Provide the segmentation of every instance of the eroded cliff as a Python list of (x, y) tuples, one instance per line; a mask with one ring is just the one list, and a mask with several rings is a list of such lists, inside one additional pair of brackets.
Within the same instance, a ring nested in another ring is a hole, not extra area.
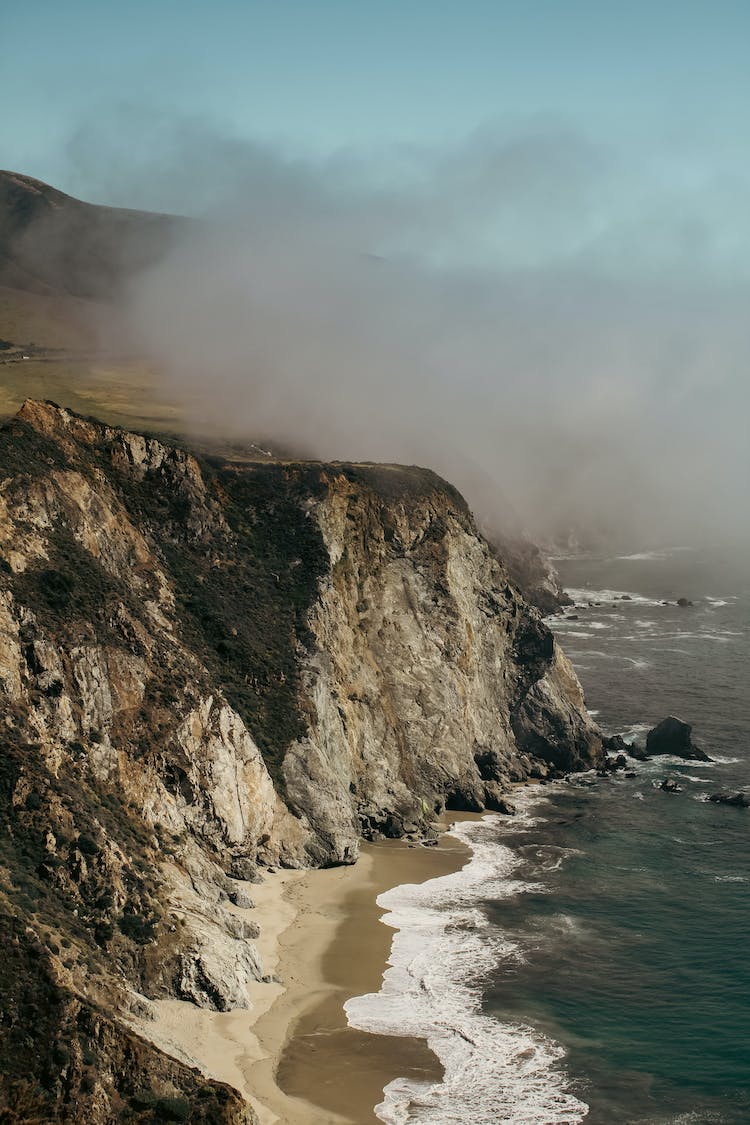
[[(529, 608), (476, 528), (462, 498), (427, 470), (389, 466), (300, 463), (231, 464), (87, 420), (48, 403), (29, 402), (0, 433), (0, 691), (2, 695), (2, 898), (14, 946), (54, 992), (58, 1030), (45, 1033), (50, 1047), (29, 1079), (53, 1117), (102, 1121), (149, 1119), (148, 1097), (213, 1106), (209, 1120), (250, 1121), (239, 1097), (136, 1039), (117, 1014), (148, 1005), (147, 997), (174, 995), (220, 1010), (248, 1005), (247, 982), (262, 978), (246, 884), (263, 865), (307, 866), (354, 862), (361, 837), (429, 833), (436, 813), (448, 806), (475, 809), (502, 807), (511, 782), (589, 766), (599, 760), (602, 739), (586, 714), (577, 678), (535, 610)], [(0, 1064), (6, 1072), (30, 1028), (18, 1002), (11, 1017), (4, 1007)], [(55, 1062), (50, 1053), (72, 1018), (86, 1025), (81, 1050)], [(129, 1065), (103, 1064), (121, 1052)]]

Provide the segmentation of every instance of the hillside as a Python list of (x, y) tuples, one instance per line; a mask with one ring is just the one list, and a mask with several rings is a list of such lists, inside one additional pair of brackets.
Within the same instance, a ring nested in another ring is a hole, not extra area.
[(30, 177), (7, 171), (0, 171), (0, 287), (51, 296), (91, 299), (111, 299), (131, 274), (155, 261), (166, 249), (183, 219), (150, 213), (87, 204)]

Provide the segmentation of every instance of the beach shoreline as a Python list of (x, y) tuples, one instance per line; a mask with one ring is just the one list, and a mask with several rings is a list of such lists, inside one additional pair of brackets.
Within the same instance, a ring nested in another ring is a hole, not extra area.
[(391, 887), (422, 882), (460, 870), (472, 856), (469, 848), (449, 833), (449, 825), (464, 816), (451, 815), (435, 847), (426, 847), (388, 839), (364, 845), (356, 865), (324, 869), (283, 870), (267, 874), (263, 883), (251, 888), (256, 908), (246, 911), (234, 907), (236, 913), (261, 925), (258, 943), (265, 971), (280, 982), (252, 984), (252, 1009), (222, 1013), (207, 1011), (180, 1000), (161, 1000), (152, 1005), (156, 1018), (136, 1020), (136, 1029), (158, 1046), (200, 1068), (205, 1074), (236, 1087), (254, 1107), (261, 1125), (364, 1125), (377, 1122), (374, 1111), (386, 1083), (401, 1076), (438, 1081), (443, 1074), (440, 1064), (423, 1039), (372, 1034), (349, 1027), (343, 1007), (346, 999), (380, 989), (395, 931), (380, 921), (386, 911), (377, 906), (376, 898)]

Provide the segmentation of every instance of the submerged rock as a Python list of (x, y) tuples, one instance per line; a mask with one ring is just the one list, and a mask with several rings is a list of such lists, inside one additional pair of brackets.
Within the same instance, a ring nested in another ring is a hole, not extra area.
[(745, 808), (750, 808), (750, 795), (743, 792), (732, 793), (715, 793), (710, 795), (706, 798), (710, 803), (722, 804), (734, 807)]
[(601, 775), (626, 770), (628, 763), (625, 753), (620, 753), (615, 756), (606, 755), (602, 768), (598, 771)]
[(673, 793), (681, 792), (682, 790), (675, 778), (666, 778), (661, 783), (659, 787), (662, 791)]
[(647, 756), (644, 750), (635, 743), (631, 744), (626, 742), (622, 735), (617, 734), (604, 740), (604, 749), (611, 754), (615, 754), (618, 759), (624, 755), (642, 761), (647, 760)]
[(629, 747), (621, 735), (619, 734), (609, 737), (604, 740), (604, 749), (609, 752), (615, 754), (624, 753), (628, 753)]
[(712, 760), (706, 753), (694, 745), (691, 738), (691, 725), (674, 716), (668, 716), (648, 732), (646, 743), (646, 751), (648, 755), (653, 756), (671, 755), (687, 760), (708, 761)]

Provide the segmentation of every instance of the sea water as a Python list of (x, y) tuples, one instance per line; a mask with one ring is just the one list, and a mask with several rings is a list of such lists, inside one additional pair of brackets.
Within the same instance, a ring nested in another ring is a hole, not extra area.
[[(516, 818), (492, 816), (454, 828), (474, 853), (464, 870), (420, 885), (393, 888), (378, 899), (396, 933), (381, 992), (348, 1001), (348, 1022), (363, 1029), (426, 1038), (446, 1070), (442, 1083), (427, 1085), (397, 1079), (387, 1087), (377, 1113), (383, 1122), (542, 1125), (679, 1125), (739, 1125), (750, 1122), (750, 811), (705, 802), (707, 793), (750, 786), (748, 667), (750, 663), (750, 593), (746, 579), (729, 565), (680, 549), (625, 557), (558, 560), (558, 568), (577, 606), (549, 622), (577, 669), (590, 707), (605, 730), (642, 742), (648, 728), (671, 712), (693, 723), (693, 739), (715, 759), (710, 765), (662, 758), (635, 764), (635, 778), (588, 776), (522, 791)], [(678, 779), (682, 792), (666, 793), (658, 786), (667, 775)], [(694, 606), (676, 607), (677, 597), (688, 597)]]

